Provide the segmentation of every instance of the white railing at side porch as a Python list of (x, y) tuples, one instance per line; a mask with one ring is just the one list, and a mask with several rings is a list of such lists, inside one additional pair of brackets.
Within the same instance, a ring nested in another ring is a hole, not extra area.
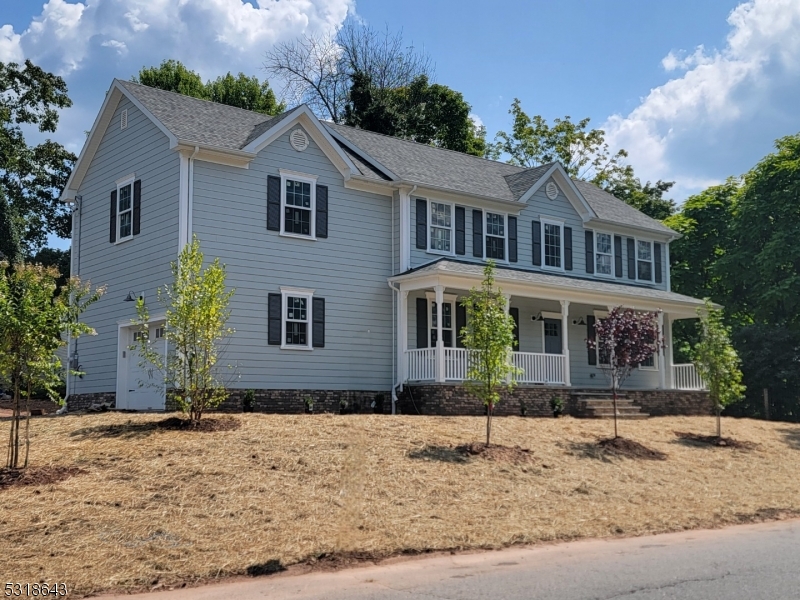
[(706, 386), (693, 363), (687, 364), (679, 364), (673, 365), (673, 381), (675, 389), (686, 390), (705, 390)]
[[(513, 379), (518, 383), (556, 384), (561, 386), (565, 380), (566, 361), (564, 355), (537, 353), (513, 352), (512, 362), (520, 371)], [(435, 381), (437, 371), (436, 348), (406, 350), (405, 355), (406, 381)], [(470, 361), (477, 353), (463, 348), (444, 348), (444, 381), (466, 381)]]

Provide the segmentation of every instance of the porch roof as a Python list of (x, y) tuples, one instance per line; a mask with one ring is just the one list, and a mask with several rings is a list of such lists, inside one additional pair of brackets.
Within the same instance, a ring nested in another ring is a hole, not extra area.
[[(501, 266), (495, 270), (496, 280), (506, 293), (544, 299), (565, 300), (589, 304), (614, 305), (620, 304), (648, 310), (661, 309), (667, 311), (676, 317), (685, 318), (695, 317), (697, 308), (705, 304), (702, 300), (676, 293), (643, 286), (571, 276), (529, 271)], [(412, 290), (439, 284), (449, 287), (470, 287), (482, 281), (484, 265), (443, 258), (392, 277), (388, 280), (399, 284), (401, 290)]]

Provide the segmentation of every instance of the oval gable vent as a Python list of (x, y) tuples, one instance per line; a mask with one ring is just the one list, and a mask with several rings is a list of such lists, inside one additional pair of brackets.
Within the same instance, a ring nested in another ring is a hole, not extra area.
[(302, 129), (296, 129), (291, 132), (290, 137), (290, 141), (291, 145), (295, 150), (300, 151), (304, 151), (308, 146), (308, 138), (306, 134)]
[(551, 200), (556, 199), (559, 193), (559, 190), (556, 184), (552, 181), (547, 183), (545, 191), (547, 197)]

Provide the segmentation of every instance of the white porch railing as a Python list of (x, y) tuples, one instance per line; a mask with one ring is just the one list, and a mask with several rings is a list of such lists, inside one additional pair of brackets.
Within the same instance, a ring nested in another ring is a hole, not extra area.
[(417, 349), (407, 350), (405, 354), (407, 374), (406, 379), (410, 381), (430, 381), (435, 380), (436, 370), (436, 348)]
[[(557, 384), (564, 384), (565, 378), (566, 361), (563, 355), (553, 354), (513, 352), (512, 362), (521, 372), (513, 378), (518, 383)], [(406, 381), (436, 381), (436, 348), (431, 348), (407, 350), (405, 354), (406, 364)], [(444, 377), (446, 381), (465, 381), (467, 377), (470, 357), (474, 356), (474, 352), (463, 348), (444, 348)]]
[(679, 364), (673, 365), (673, 384), (675, 389), (686, 390), (705, 390), (706, 387), (694, 364)]
[(513, 364), (522, 371), (514, 377), (516, 383), (564, 384), (565, 357), (560, 354), (529, 353), (523, 352), (513, 352)]

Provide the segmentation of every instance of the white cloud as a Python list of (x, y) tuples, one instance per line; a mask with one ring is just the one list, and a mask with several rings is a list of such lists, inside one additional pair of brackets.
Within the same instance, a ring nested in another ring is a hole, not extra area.
[(0, 27), (0, 62), (21, 62), (24, 58), (19, 42), (20, 40), (20, 35), (15, 33), (12, 25), (4, 25)]
[[(755, 0), (738, 5), (729, 15), (728, 22), (731, 27), (723, 49), (709, 52), (701, 45), (692, 52), (672, 51), (661, 61), (666, 72), (683, 71), (681, 75), (653, 89), (628, 116), (612, 115), (604, 125), (608, 140), (613, 147), (624, 147), (630, 152), (631, 162), (642, 179), (668, 179), (678, 181), (678, 189), (690, 194), (709, 182), (716, 183), (747, 168), (771, 148), (763, 142), (765, 132), (774, 137), (798, 132), (800, 121), (795, 105), (800, 89), (800, 4), (795, 0)], [(743, 151), (755, 132), (760, 132), (760, 144), (751, 152)]]
[(484, 126), (484, 123), (480, 116), (474, 113), (470, 113), (468, 116), (473, 122), (475, 126), (475, 127), (479, 128)]

